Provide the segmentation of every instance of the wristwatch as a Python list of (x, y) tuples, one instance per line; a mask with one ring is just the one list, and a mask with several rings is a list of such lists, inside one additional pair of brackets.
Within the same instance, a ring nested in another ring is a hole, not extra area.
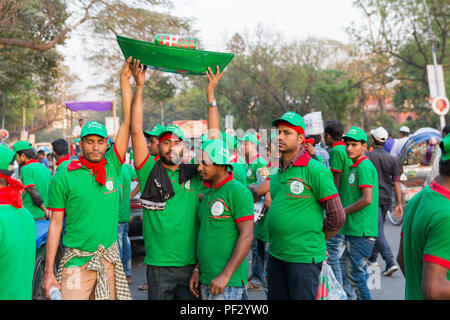
[(207, 100), (207, 106), (210, 107), (216, 107), (217, 105), (216, 99), (215, 98), (212, 102), (208, 102)]

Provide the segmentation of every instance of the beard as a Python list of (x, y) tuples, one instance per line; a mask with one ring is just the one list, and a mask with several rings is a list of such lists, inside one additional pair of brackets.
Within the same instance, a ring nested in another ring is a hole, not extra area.
[(182, 151), (180, 156), (180, 154), (176, 154), (175, 156), (167, 156), (164, 154), (160, 154), (160, 158), (163, 163), (167, 165), (178, 165), (182, 163), (183, 153)]

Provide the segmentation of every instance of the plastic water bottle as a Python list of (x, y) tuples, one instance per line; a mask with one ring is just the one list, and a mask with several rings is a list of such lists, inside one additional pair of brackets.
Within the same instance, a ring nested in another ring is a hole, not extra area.
[(60, 291), (58, 290), (56, 286), (52, 286), (54, 287), (51, 287), (50, 292), (50, 300), (62, 300), (62, 296)]

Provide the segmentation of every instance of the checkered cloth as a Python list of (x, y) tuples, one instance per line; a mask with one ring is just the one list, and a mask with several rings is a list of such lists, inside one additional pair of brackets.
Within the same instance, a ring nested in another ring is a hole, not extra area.
[(76, 249), (70, 248), (66, 248), (64, 255), (60, 262), (57, 274), (57, 281), (61, 284), (62, 276), (62, 272), (65, 264), (71, 259), (75, 257), (86, 257), (93, 256), (88, 263), (86, 270), (97, 271), (97, 282), (95, 288), (95, 300), (109, 300), (111, 296), (110, 290), (107, 279), (106, 267), (103, 262), (103, 258), (107, 261), (115, 266), (115, 283), (116, 299), (121, 300), (130, 300), (132, 299), (120, 257), (117, 240), (106, 250), (104, 246), (100, 244), (95, 252), (86, 252)]

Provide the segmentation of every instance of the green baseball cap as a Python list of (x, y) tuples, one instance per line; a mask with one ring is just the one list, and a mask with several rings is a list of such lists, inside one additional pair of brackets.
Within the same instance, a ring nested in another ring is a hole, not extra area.
[(281, 117), (272, 121), (272, 125), (275, 126), (280, 122), (284, 121), (296, 127), (300, 126), (304, 131), (305, 129), (305, 123), (303, 118), (298, 114), (294, 112), (290, 111), (288, 112), (287, 112)]
[(441, 141), (439, 144), (442, 153), (440, 158), (442, 161), (446, 161), (450, 160), (450, 134), (447, 134)]
[(75, 138), (74, 141), (76, 143), (80, 142), (82, 140), (79, 138)]
[(174, 125), (169, 125), (167, 126), (162, 128), (158, 137), (160, 140), (165, 134), (170, 133), (177, 135), (180, 139), (184, 141), (185, 139), (184, 132), (178, 126)]
[(5, 145), (0, 145), (0, 169), (3, 170), (8, 170), (11, 163), (15, 160), (16, 156), (16, 153)]
[(106, 138), (107, 136), (107, 131), (105, 126), (101, 124), (96, 121), (91, 121), (82, 127), (82, 128), (80, 136), (82, 138), (88, 135), (97, 135), (101, 137)]
[(220, 139), (225, 142), (228, 149), (233, 151), (233, 150), (238, 148), (239, 147), (239, 143), (237, 138), (236, 137), (225, 132), (221, 132), (221, 134)]
[(163, 129), (165, 128), (160, 124), (156, 124), (153, 128), (152, 130), (148, 131), (144, 131), (144, 135), (149, 136), (153, 136), (158, 137), (161, 132), (162, 128)]
[(16, 142), (13, 146), (14, 153), (22, 150), (32, 150), (33, 148), (33, 147), (30, 142), (19, 140), (21, 141)]
[(201, 147), (201, 150), (205, 151), (209, 156), (213, 163), (217, 165), (227, 165), (231, 167), (230, 163), (229, 162), (229, 152), (227, 146), (225, 142), (221, 140), (212, 139), (204, 142)]
[(355, 126), (352, 126), (343, 137), (344, 141), (346, 138), (351, 139), (357, 141), (362, 141), (366, 143), (367, 143), (367, 136), (365, 132), (362, 129)]
[(248, 133), (244, 136), (245, 137), (238, 139), (244, 142), (247, 141), (254, 143), (258, 147), (260, 143), (259, 138), (258, 140), (257, 134), (253, 134)]

